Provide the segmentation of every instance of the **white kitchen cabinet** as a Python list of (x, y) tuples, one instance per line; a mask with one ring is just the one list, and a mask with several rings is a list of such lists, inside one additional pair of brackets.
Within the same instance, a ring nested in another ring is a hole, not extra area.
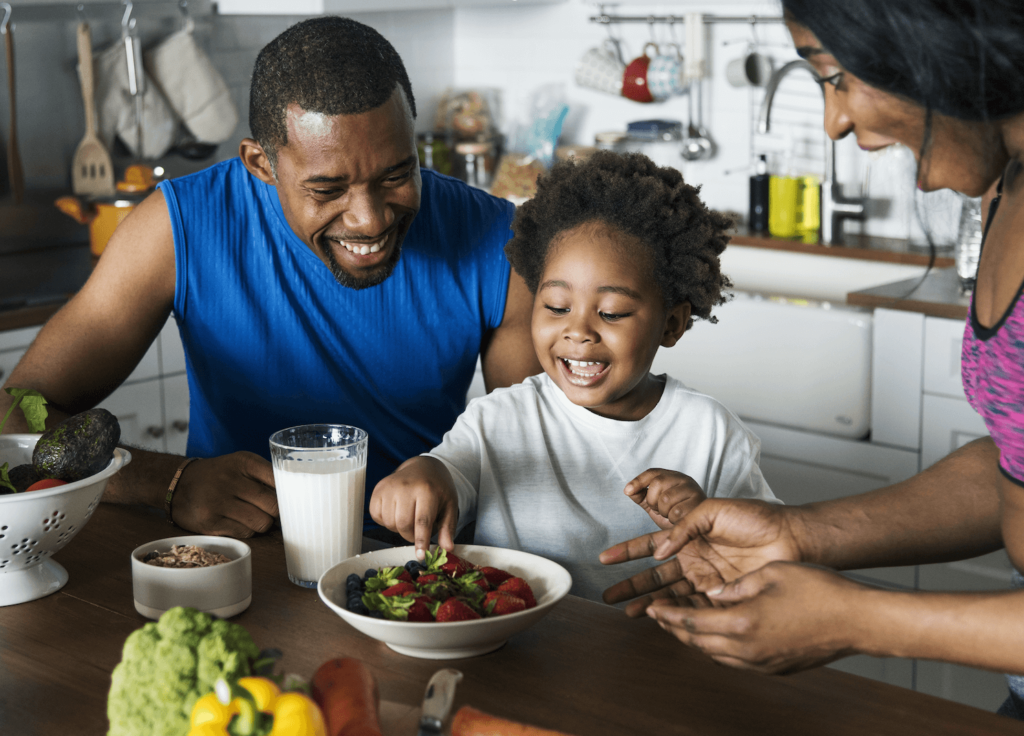
[(925, 321), (924, 346), (923, 390), (927, 393), (966, 400), (961, 379), (961, 363), (962, 341), (965, 325), (964, 321), (929, 317)]
[(187, 377), (184, 373), (172, 376), (165, 376), (163, 380), (166, 435), (166, 451), (172, 454), (186, 456), (189, 420), (189, 398)]
[(165, 430), (160, 378), (123, 385), (98, 405), (112, 413), (118, 420), (121, 430), (121, 441), (129, 445), (159, 452), (165, 452)]
[(924, 394), (922, 402), (921, 445), (921, 468), (926, 469), (953, 451), (973, 440), (988, 435), (988, 431), (981, 416), (977, 414), (967, 401), (928, 394)]
[(876, 309), (874, 313), (872, 343), (871, 411), (871, 440), (873, 444), (889, 445), (917, 451), (920, 446), (921, 396), (923, 389), (922, 367), (924, 347), (925, 317), (918, 313), (881, 309)]

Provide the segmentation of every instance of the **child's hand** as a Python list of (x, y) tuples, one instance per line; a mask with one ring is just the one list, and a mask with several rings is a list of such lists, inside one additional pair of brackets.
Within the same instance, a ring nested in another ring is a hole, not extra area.
[(675, 471), (653, 468), (643, 472), (626, 485), (624, 491), (632, 500), (646, 510), (654, 522), (662, 529), (669, 529), (706, 498), (700, 486), (690, 477)]
[(417, 559), (422, 560), (429, 549), (431, 536), (437, 529), (439, 546), (449, 551), (453, 550), (459, 510), (456, 492), (450, 473), (443, 463), (435, 458), (419, 456), (408, 460), (391, 475), (380, 481), (373, 491), (369, 508), (371, 516), (376, 522), (415, 544)]

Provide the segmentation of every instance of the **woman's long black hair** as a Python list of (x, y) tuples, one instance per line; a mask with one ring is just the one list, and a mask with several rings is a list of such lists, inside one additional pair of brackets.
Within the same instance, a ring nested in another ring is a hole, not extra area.
[(929, 111), (964, 120), (979, 121), (999, 120), (1024, 111), (1024, 0), (781, 0), (788, 16), (809, 29), (846, 70), (870, 85), (915, 102)]

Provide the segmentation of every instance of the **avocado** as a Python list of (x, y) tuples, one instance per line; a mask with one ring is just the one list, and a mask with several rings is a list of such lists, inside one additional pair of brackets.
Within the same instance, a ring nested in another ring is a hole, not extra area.
[(69, 482), (73, 482), (91, 476), (106, 467), (120, 438), (120, 427), (116, 418), (107, 409), (95, 408), (70, 417), (60, 424), (44, 432), (37, 442), (33, 455), (33, 464), (37, 472), (44, 478), (55, 478)]
[(11, 469), (8, 474), (9, 479), (14, 486), (17, 492), (23, 492), (30, 486), (42, 478), (32, 464), (21, 464)]

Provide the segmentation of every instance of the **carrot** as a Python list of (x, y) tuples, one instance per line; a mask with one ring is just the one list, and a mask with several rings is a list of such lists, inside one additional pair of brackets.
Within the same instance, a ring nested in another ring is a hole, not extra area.
[(338, 658), (323, 663), (315, 673), (312, 682), (312, 696), (323, 712), (327, 727), (328, 736), (382, 736), (379, 714), (380, 697), (377, 683), (372, 673), (361, 660), (353, 658)]
[(568, 736), (562, 732), (545, 729), (519, 723), (488, 714), (468, 706), (464, 706), (457, 711), (453, 719), (451, 729), (452, 736)]

